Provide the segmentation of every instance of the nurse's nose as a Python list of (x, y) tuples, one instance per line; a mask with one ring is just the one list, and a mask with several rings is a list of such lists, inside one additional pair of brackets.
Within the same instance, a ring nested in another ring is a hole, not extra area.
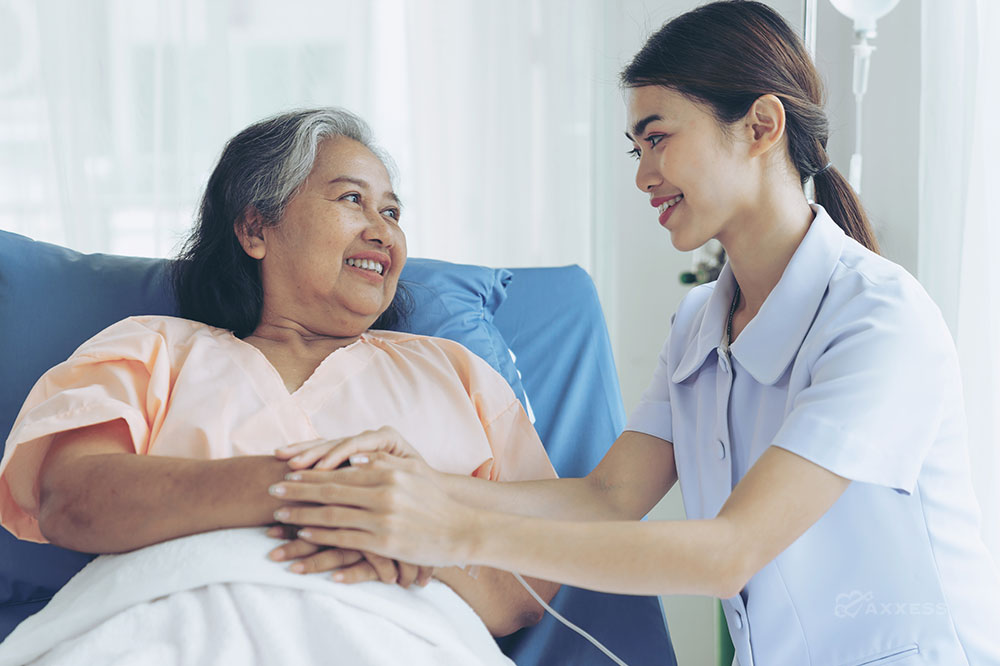
[(650, 154), (646, 153), (641, 156), (638, 163), (635, 181), (638, 188), (644, 192), (650, 192), (662, 184), (663, 180), (662, 176), (659, 172), (656, 162)]

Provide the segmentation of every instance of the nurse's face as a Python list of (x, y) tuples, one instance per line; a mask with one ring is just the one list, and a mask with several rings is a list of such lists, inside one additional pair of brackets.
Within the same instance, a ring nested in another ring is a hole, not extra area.
[(302, 186), (290, 200), (279, 223), (262, 229), (254, 247), (246, 251), (260, 260), (264, 297), (264, 316), (270, 320), (291, 320), (316, 333), (336, 337), (356, 336), (364, 332), (390, 304), (395, 294), (398, 278), (406, 259), (406, 238), (399, 224), (400, 206), (384, 164), (366, 146), (345, 137), (324, 139), (319, 145), (313, 169)]
[(748, 199), (747, 154), (739, 139), (726, 133), (712, 114), (699, 104), (669, 88), (652, 85), (626, 89), (627, 119), (626, 135), (631, 139), (638, 162), (635, 185), (649, 196), (660, 224), (670, 232), (673, 245), (681, 251), (693, 250), (718, 235), (745, 210)]

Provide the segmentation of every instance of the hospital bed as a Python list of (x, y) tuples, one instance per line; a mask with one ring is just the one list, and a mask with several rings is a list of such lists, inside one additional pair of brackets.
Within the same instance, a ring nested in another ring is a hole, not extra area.
[[(624, 425), (623, 406), (606, 327), (592, 281), (580, 267), (496, 269), (411, 258), (401, 273), (416, 306), (403, 329), (457, 340), (485, 359), (502, 374), (534, 416), (534, 424), (560, 476), (582, 476), (595, 466)], [(86, 255), (0, 230), (0, 448), (7, 437), (20, 406), (35, 381), (48, 368), (67, 358), (79, 344), (111, 323), (133, 314), (175, 314), (167, 280), (168, 261), (98, 254)], [(677, 664), (658, 598), (604, 594), (564, 586), (551, 603), (556, 610), (595, 636), (628, 664)], [(92, 556), (51, 546), (22, 542), (0, 529), (0, 640), (26, 617), (39, 610)], [(539, 624), (499, 640), (502, 650), (521, 666), (606, 664), (610, 661), (587, 642), (547, 615)]]

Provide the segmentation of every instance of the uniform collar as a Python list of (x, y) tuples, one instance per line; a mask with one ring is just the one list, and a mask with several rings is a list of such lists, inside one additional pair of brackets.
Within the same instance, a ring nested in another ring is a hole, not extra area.
[[(777, 285), (768, 296), (758, 313), (743, 330), (730, 348), (730, 352), (759, 384), (773, 385), (782, 375), (797, 353), (814, 319), (841, 254), (845, 237), (843, 232), (820, 205), (812, 204), (815, 216), (806, 235), (796, 250)], [(684, 381), (702, 366), (710, 352), (719, 348), (723, 338), (736, 283), (728, 261), (723, 268), (711, 295), (703, 308), (698, 332), (690, 341), (671, 379), (676, 383)]]

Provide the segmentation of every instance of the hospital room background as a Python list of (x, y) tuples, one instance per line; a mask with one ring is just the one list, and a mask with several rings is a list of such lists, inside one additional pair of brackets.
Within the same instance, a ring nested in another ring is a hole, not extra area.
[[(410, 255), (493, 267), (581, 265), (594, 279), (607, 320), (627, 411), (636, 405), (669, 327), (671, 313), (690, 286), (680, 279), (711, 254), (676, 252), (633, 182), (617, 74), (652, 29), (698, 3), (683, 0), (0, 0), (0, 228), (82, 251), (169, 257), (193, 219), (198, 196), (226, 138), (256, 119), (294, 106), (341, 105), (365, 117), (398, 166)], [(942, 309), (959, 348), (965, 384), (974, 479), (984, 515), (983, 533), (994, 554), (1000, 556), (1000, 267), (993, 256), (1000, 241), (1000, 217), (987, 198), (1000, 179), (999, 79), (994, 66), (1000, 59), (1000, 3), (990, 0), (902, 0), (878, 20), (859, 123), (854, 89), (855, 25), (828, 0), (770, 0), (810, 46), (827, 86), (833, 163), (846, 174), (857, 148), (863, 158), (857, 183), (885, 255), (917, 275)], [(712, 664), (718, 629), (712, 600), (671, 596), (663, 604), (680, 664)], [(684, 516), (677, 487), (650, 514), (660, 520)]]

